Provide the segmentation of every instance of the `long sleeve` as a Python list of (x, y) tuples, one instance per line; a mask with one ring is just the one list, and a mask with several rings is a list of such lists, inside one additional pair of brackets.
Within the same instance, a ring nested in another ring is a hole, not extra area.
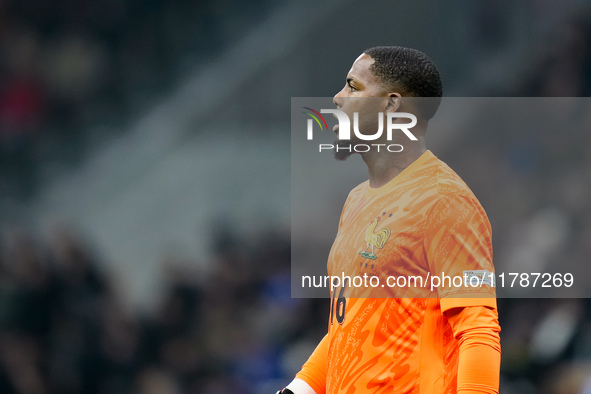
[(326, 390), (327, 361), (328, 345), (328, 333), (320, 342), (309, 358), (303, 366), (300, 372), (296, 375), (296, 379), (300, 379), (304, 381), (318, 394), (324, 394)]
[(459, 342), (459, 354), (457, 384), (457, 394), (498, 394), (499, 387), (501, 347), (499, 334), (500, 330), (496, 309), (483, 306), (473, 306), (469, 307), (449, 309), (446, 313), (455, 337)]

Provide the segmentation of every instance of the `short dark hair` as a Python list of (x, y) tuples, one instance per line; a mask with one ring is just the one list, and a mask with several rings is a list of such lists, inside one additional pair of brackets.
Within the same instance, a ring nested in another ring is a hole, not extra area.
[(439, 106), (443, 91), (441, 76), (434, 62), (424, 53), (415, 49), (397, 46), (377, 46), (363, 51), (375, 61), (370, 68), (376, 77), (380, 79), (386, 89), (396, 88), (402, 89), (404, 94), (413, 97), (421, 97), (430, 98), (422, 115), (427, 119), (433, 117)]

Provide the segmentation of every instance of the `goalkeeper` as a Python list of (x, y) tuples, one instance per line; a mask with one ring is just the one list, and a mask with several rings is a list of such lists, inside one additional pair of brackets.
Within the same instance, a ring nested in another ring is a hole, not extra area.
[[(416, 142), (402, 134), (389, 141), (383, 136), (371, 143), (397, 143), (404, 147), (400, 152), (372, 150), (360, 154), (368, 169), (368, 179), (350, 192), (342, 212), (337, 234), (328, 259), (328, 275), (379, 276), (383, 284), (385, 276), (418, 275), (423, 277), (444, 274), (451, 276), (489, 278), (493, 275), (491, 229), (486, 213), (470, 189), (455, 172), (426, 148), (425, 137), (429, 120), (436, 114), (442, 94), (442, 83), (436, 66), (424, 53), (413, 49), (400, 47), (376, 47), (367, 50), (355, 60), (346, 78), (346, 84), (334, 98), (335, 105), (352, 119), (357, 112), (360, 133), (369, 135), (380, 129), (379, 117), (364, 115), (364, 101), (350, 99), (370, 97), (381, 113), (408, 112), (417, 114), (417, 125), (411, 129)], [(468, 285), (440, 287), (433, 294), (422, 297), (420, 292), (372, 296), (344, 284), (332, 291), (328, 332), (291, 383), (280, 392), (289, 394), (402, 393), (433, 394), (498, 394), (501, 350), (494, 284), (485, 280), (476, 289)], [(354, 144), (365, 142), (352, 133), (350, 140), (335, 140), (335, 159), (342, 160), (355, 153)], [(419, 110), (406, 98), (429, 98)]]

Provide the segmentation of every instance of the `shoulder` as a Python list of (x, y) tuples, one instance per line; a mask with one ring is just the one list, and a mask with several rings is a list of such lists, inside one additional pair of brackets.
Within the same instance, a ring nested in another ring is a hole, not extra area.
[(437, 158), (436, 160), (437, 176), (437, 191), (440, 196), (444, 196), (448, 194), (473, 194), (470, 188), (464, 181), (451, 167), (441, 160)]
[(430, 210), (430, 216), (444, 216), (453, 212), (458, 213), (463, 212), (466, 216), (471, 213), (476, 214), (488, 222), (486, 214), (479, 200), (470, 188), (456, 172), (442, 160), (435, 158), (436, 162), (433, 165), (435, 174), (433, 203)]
[(462, 201), (474, 204), (480, 207), (480, 203), (474, 193), (462, 178), (449, 166), (444, 162), (437, 158), (437, 173), (436, 190), (438, 198), (450, 201)]

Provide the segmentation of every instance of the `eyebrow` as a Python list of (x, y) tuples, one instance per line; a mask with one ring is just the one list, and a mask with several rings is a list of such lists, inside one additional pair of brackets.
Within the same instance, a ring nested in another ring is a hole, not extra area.
[(357, 81), (354, 77), (348, 76), (346, 79), (346, 81), (348, 84), (352, 82), (354, 82), (358, 85), (363, 86), (363, 83), (358, 80)]

